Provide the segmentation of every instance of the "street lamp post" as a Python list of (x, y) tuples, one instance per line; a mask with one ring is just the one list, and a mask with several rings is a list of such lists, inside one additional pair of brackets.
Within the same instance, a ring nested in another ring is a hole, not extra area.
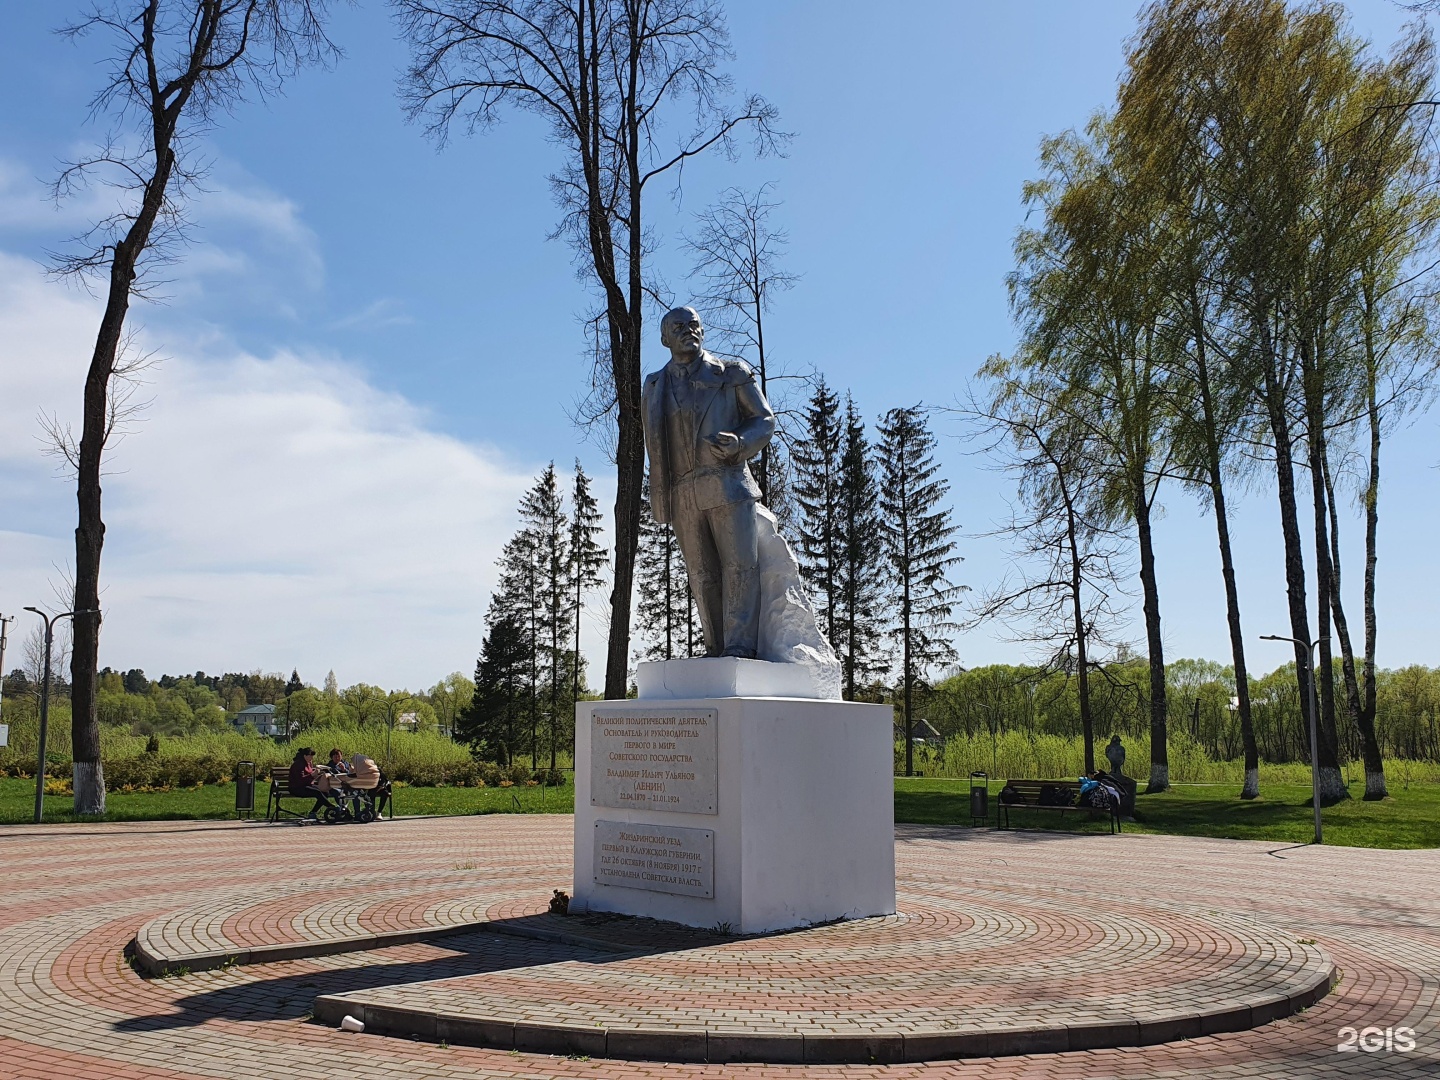
[[(0, 615), (0, 710), (3, 710), (4, 670), (4, 663), (7, 641), (8, 624), (14, 621), (15, 617)], [(3, 712), (0, 712), (0, 719), (3, 719)]]
[(1309, 699), (1308, 703), (1310, 752), (1312, 771), (1312, 800), (1314, 819), (1314, 844), (1323, 844), (1322, 835), (1321, 804), (1318, 765), (1318, 748), (1317, 727), (1318, 705), (1316, 682), (1316, 665), (1314, 649), (1324, 638), (1311, 642), (1296, 638), (1276, 635), (1261, 635), (1261, 640), (1288, 641), (1305, 649), (1309, 667)]
[(61, 619), (94, 612), (89, 610), (64, 612), (51, 617), (37, 607), (26, 606), (25, 610), (33, 612), (41, 617), (45, 625), (43, 674), (41, 688), (37, 759), (37, 767), (34, 824), (42, 823), (47, 756), (49, 687), (54, 624)]

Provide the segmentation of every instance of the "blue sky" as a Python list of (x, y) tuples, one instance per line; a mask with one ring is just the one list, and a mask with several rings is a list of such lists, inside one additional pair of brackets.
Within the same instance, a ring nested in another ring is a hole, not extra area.
[[(149, 418), (118, 448), (107, 492), (107, 627), (101, 661), (151, 672), (259, 667), (417, 687), (474, 664), (495, 553), (513, 528), (514, 498), (546, 461), (582, 459), (610, 497), (609, 465), (567, 418), (587, 375), (579, 322), (588, 302), (566, 245), (545, 239), (557, 217), (544, 179), (559, 159), (537, 119), (522, 115), (438, 151), (399, 111), (394, 81), (406, 58), (381, 3), (338, 8), (332, 34), (348, 55), (334, 71), (302, 74), (279, 99), (243, 107), (206, 141), (210, 189), (194, 203), (195, 242), (174, 272), (168, 303), (136, 308), (145, 343), (166, 358), (151, 374)], [(1111, 101), (1137, 8), (1132, 2), (912, 2), (886, 10), (850, 0), (730, 0), (736, 86), (768, 96), (796, 138), (785, 159), (702, 162), (686, 172), (683, 191), (654, 190), (646, 208), (661, 243), (657, 266), (684, 299), (678, 231), (724, 187), (774, 180), (799, 285), (779, 300), (767, 333), (779, 361), (851, 390), (869, 418), (896, 404), (954, 402), (985, 357), (1014, 344), (1003, 283), (1040, 137), (1080, 124)], [(0, 50), (0, 93), (27, 106), (0, 114), (0, 357), (0, 612), (48, 598), (68, 559), (74, 496), (39, 451), (37, 413), (74, 417), (97, 309), (91, 299), (40, 277), (37, 263), (96, 206), (86, 198), (58, 211), (45, 204), (43, 180), (100, 132), (86, 121), (97, 43), (72, 44), (51, 34), (68, 3), (9, 5)], [(1435, 415), (1393, 439), (1382, 510), (1381, 663), (1437, 662), (1428, 542), (1438, 522)], [(1168, 655), (1228, 655), (1211, 522), (1173, 490), (1157, 534)], [(941, 420), (942, 454), (964, 540), (959, 580), (979, 590), (1006, 570), (1004, 549), (981, 535), (1005, 512), (1005, 482), (973, 459)], [(1268, 486), (1260, 485), (1237, 508), (1242, 597), (1250, 636), (1286, 628), (1277, 521)], [(1386, 0), (1351, 4), (1356, 31), (1386, 46), (1408, 16)], [(964, 663), (1020, 659), (1023, 650), (984, 631), (959, 642)], [(647, 370), (663, 362), (652, 324), (645, 345)], [(1257, 644), (1254, 662), (1264, 670), (1287, 657)], [(587, 653), (600, 657), (599, 624), (588, 629)]]

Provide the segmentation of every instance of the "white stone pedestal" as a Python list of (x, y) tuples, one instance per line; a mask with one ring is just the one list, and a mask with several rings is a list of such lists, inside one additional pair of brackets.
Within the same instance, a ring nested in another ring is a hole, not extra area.
[(730, 657), (713, 657), (639, 663), (635, 677), (639, 699), (681, 699), (747, 697), (815, 698), (814, 682), (809, 668), (796, 664), (774, 663)]
[(727, 925), (735, 933), (758, 933), (832, 920), (893, 913), (895, 907), (892, 754), (892, 713), (889, 706), (798, 698), (729, 696), (594, 702), (577, 704), (575, 875), (571, 911), (616, 911), (705, 927)]

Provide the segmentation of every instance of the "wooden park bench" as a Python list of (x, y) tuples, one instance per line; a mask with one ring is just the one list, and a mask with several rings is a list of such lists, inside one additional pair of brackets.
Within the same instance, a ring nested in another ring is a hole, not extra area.
[[(1086, 803), (1079, 803), (1080, 783), (1075, 780), (1012, 779), (1007, 781), (997, 802), (997, 828), (1010, 828), (1009, 814), (1012, 809), (1059, 811), (1062, 815), (1067, 811), (1098, 813), (1103, 811)], [(1109, 813), (1112, 834), (1122, 831), (1119, 806), (1112, 801)], [(1005, 789), (1015, 792), (1010, 803), (1005, 801)]]
[[(289, 768), (284, 766), (271, 767), (269, 798), (267, 804), (266, 820), (272, 823), (277, 822), (282, 814), (298, 819), (305, 817), (308, 812), (308, 806), (314, 806), (314, 797), (310, 795), (293, 795), (289, 790)], [(287, 799), (302, 800), (307, 804), (307, 811), (297, 812), (283, 807), (283, 801)]]
[[(269, 798), (267, 804), (266, 820), (272, 823), (277, 822), (282, 814), (297, 819), (307, 817), (308, 810), (299, 812), (284, 808), (283, 799), (298, 799), (313, 807), (315, 798), (311, 795), (294, 795), (289, 790), (289, 767), (271, 767)], [(377, 819), (388, 815), (392, 820), (394, 815), (391, 785), (388, 780), (383, 780), (374, 790), (374, 813)]]

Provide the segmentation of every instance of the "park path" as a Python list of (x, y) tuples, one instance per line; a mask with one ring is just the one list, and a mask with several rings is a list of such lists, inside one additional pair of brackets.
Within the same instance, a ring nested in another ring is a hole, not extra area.
[[(1440, 852), (1301, 847), (1184, 837), (1081, 835), (900, 826), (897, 832), (897, 868), (902, 891), (938, 886), (1071, 890), (1077, 910), (1150, 895), (1233, 921), (1251, 919), (1323, 948), (1342, 971), (1336, 990), (1305, 1013), (1257, 1029), (1141, 1048), (887, 1066), (677, 1065), (508, 1052), (343, 1033), (308, 1020), (316, 996), (564, 962), (574, 955), (564, 944), (483, 934), (159, 979), (141, 979), (121, 954), (140, 928), (168, 913), (210, 909), (204, 940), (282, 941), (335, 929), (400, 929), (489, 910), (536, 911), (553, 888), (570, 886), (571, 818), (519, 815), (394, 821), (365, 827), (326, 828), (226, 823), (161, 823), (0, 828), (0, 1080), (43, 1078), (433, 1077), (542, 1078), (557, 1077), (816, 1078), (1207, 1078), (1440, 1077)], [(1415, 1050), (1337, 1051), (1346, 1028), (1414, 1029)], [(373, 892), (374, 901), (355, 917), (343, 898)], [(1125, 971), (1096, 970), (1096, 980), (1124, 980)]]

